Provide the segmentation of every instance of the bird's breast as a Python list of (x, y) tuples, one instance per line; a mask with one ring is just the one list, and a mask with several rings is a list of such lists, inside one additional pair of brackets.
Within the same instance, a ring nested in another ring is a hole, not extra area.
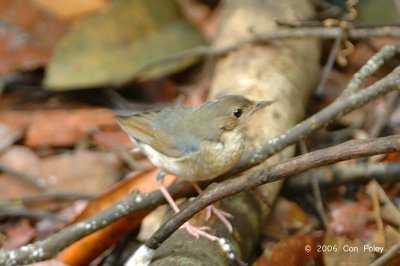
[(200, 144), (200, 148), (197, 152), (191, 153), (181, 157), (170, 157), (157, 151), (147, 144), (142, 144), (140, 145), (143, 151), (154, 165), (166, 172), (190, 181), (195, 181), (208, 180), (218, 176), (230, 170), (240, 158), (244, 148), (244, 141), (243, 136), (239, 130), (225, 131), (221, 136), (220, 141), (205, 141)]

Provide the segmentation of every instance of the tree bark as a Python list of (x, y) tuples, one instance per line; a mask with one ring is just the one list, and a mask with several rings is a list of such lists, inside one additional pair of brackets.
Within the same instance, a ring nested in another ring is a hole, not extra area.
[[(302, 119), (307, 101), (318, 77), (319, 63), (319, 42), (315, 39), (302, 39), (300, 40), (289, 40), (275, 41), (265, 45), (251, 45), (232, 52), (217, 61), (209, 98), (230, 94), (239, 94), (254, 100), (275, 100), (276, 102), (265, 110), (254, 115), (246, 126), (247, 148), (250, 150), (294, 125)], [(277, 27), (273, 19), (288, 21), (307, 19), (314, 15), (314, 10), (309, 0), (250, 0), (246, 1), (236, 0), (230, 0), (223, 2), (218, 36), (214, 42), (215, 46), (231, 44), (250, 37), (254, 34), (274, 31)], [(261, 230), (264, 225), (270, 209), (266, 201), (272, 204), (278, 195), (282, 182), (278, 181), (261, 187), (255, 191), (240, 193), (221, 202), (222, 207), (233, 215), (232, 223), (234, 228), (233, 234), (229, 234), (223, 225), (213, 219), (207, 224), (215, 234), (226, 239), (231, 247), (236, 258), (248, 262), (252, 260)], [(195, 239), (182, 230), (179, 230), (157, 249), (152, 265), (234, 265), (235, 261), (228, 258), (227, 253), (221, 249), (220, 245), (202, 237)], [(271, 165), (293, 156), (295, 148), (289, 147), (266, 161), (263, 165)], [(204, 214), (199, 214), (190, 221), (196, 225), (200, 219), (204, 218)]]

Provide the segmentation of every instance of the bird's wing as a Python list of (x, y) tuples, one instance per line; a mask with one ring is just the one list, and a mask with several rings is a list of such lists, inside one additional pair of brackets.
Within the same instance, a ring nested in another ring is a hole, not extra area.
[(173, 157), (180, 157), (186, 154), (173, 142), (173, 141), (168, 132), (160, 132), (154, 128), (154, 126), (158, 112), (150, 111), (152, 112), (145, 112), (129, 116), (117, 116), (115, 117), (120, 126), (132, 137), (139, 142), (144, 143), (150, 146), (154, 149), (168, 156)]
[(119, 125), (133, 138), (138, 141), (149, 145), (153, 142), (155, 137), (154, 133), (153, 124), (154, 118), (157, 114), (157, 112), (145, 112), (129, 116), (114, 116)]

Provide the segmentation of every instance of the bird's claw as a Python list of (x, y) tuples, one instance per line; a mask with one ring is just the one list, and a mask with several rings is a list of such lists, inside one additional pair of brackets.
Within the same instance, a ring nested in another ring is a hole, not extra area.
[(222, 223), (223, 223), (230, 233), (234, 232), (233, 231), (233, 228), (231, 222), (227, 219), (229, 218), (230, 220), (233, 216), (229, 213), (219, 209), (213, 205), (211, 205), (207, 207), (207, 211), (205, 220), (208, 221), (213, 213)]
[(209, 230), (210, 228), (206, 226), (200, 227), (196, 227), (192, 225), (188, 222), (187, 222), (181, 226), (183, 227), (181, 228), (185, 228), (188, 233), (193, 236), (197, 239), (201, 236), (205, 237), (212, 241), (215, 241), (219, 239), (219, 238), (213, 235), (206, 232), (206, 230)]

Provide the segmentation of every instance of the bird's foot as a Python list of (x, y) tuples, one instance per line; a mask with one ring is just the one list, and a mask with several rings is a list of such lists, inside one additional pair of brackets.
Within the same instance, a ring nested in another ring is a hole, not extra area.
[(229, 213), (219, 209), (213, 204), (207, 207), (206, 221), (210, 219), (211, 215), (213, 214), (223, 223), (230, 233), (234, 232), (233, 231), (233, 228), (231, 222), (227, 219), (231, 219), (233, 216)]
[[(229, 213), (219, 209), (213, 204), (209, 206), (208, 206), (205, 220), (208, 221), (211, 217), (212, 213), (213, 214), (223, 223), (230, 233), (234, 232), (233, 231), (233, 227), (231, 223), (228, 219), (229, 218), (230, 219), (234, 217)], [(192, 181), (192, 185), (199, 194), (203, 193), (202, 192), (202, 190), (199, 185), (193, 182)]]
[(218, 237), (213, 235), (206, 232), (206, 230), (210, 229), (209, 227), (205, 226), (201, 227), (197, 227), (192, 225), (188, 222), (187, 222), (180, 227), (183, 228), (191, 235), (198, 239), (201, 236), (205, 237), (212, 241), (215, 241), (219, 239)]
[[(205, 226), (203, 227), (196, 227), (192, 225), (188, 222), (187, 222), (181, 226), (181, 228), (185, 228), (188, 233), (193, 236), (197, 238), (201, 236), (205, 237), (211, 240), (211, 241), (215, 241), (219, 239), (219, 238), (213, 235), (206, 232), (206, 231), (210, 228)], [(174, 211), (176, 213), (177, 213), (181, 210), (179, 208), (168, 191), (163, 183), (164, 172), (160, 172), (157, 178), (157, 180), (160, 186), (160, 190), (171, 207)], [(225, 220), (227, 219), (224, 216)]]

